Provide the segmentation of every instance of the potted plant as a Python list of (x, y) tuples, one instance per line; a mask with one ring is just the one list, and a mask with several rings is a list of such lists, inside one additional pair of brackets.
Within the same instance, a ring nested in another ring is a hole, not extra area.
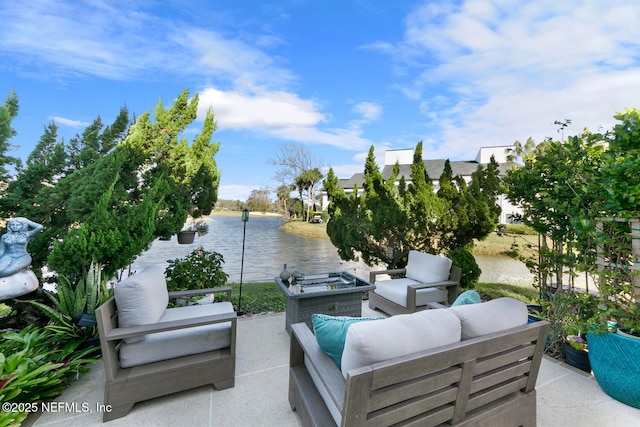
[(568, 335), (565, 337), (564, 350), (566, 363), (583, 371), (590, 373), (591, 369), (587, 344), (586, 335)]
[(195, 235), (202, 236), (206, 235), (209, 229), (209, 225), (200, 218), (189, 217), (187, 222), (182, 229), (178, 234), (178, 244), (190, 244), (194, 242)]
[(561, 297), (561, 302), (566, 308), (566, 315), (563, 320), (564, 328), (564, 341), (563, 345), (564, 355), (566, 363), (586, 372), (591, 372), (586, 334), (588, 329), (588, 324), (598, 311), (598, 299), (593, 295), (586, 293), (569, 292)]
[(171, 292), (175, 291), (190, 290), (219, 287), (225, 286), (228, 279), (228, 274), (223, 271), (222, 266), (224, 262), (223, 256), (217, 252), (207, 251), (201, 246), (183, 258), (179, 258), (168, 261), (168, 266), (165, 271), (167, 283), (167, 289)]
[[(640, 219), (611, 218), (599, 219), (594, 236), (598, 244), (597, 258), (596, 262), (600, 304), (600, 314), (593, 319), (592, 328), (586, 336), (589, 343), (590, 359), (595, 378), (603, 390), (613, 398), (633, 407), (640, 408), (640, 372), (637, 364), (640, 359), (640, 313), (638, 288), (640, 270), (637, 261), (640, 257), (640, 247), (634, 243), (640, 239)], [(627, 333), (625, 337), (616, 331)]]

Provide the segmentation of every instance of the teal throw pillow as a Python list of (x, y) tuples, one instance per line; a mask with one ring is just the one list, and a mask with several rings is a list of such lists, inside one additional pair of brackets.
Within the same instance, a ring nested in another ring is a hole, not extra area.
[(339, 369), (341, 369), (341, 361), (348, 329), (351, 324), (358, 322), (384, 319), (383, 317), (377, 318), (337, 316), (332, 316), (321, 314), (312, 314), (312, 321), (317, 342), (324, 353), (328, 355), (334, 362)]
[(470, 304), (475, 304), (481, 302), (480, 297), (477, 291), (473, 290), (467, 290), (458, 296), (452, 305), (452, 306), (456, 306)]

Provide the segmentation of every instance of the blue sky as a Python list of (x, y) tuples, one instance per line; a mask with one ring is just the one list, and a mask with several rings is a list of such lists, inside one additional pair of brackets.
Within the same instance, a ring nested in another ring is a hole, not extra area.
[(480, 146), (511, 145), (515, 140), (559, 138), (554, 120), (573, 120), (566, 133), (612, 128), (614, 112), (640, 106), (640, 5), (630, 0), (521, 1), (517, 0), (410, 1), (336, 0), (313, 1), (95, 0), (78, 1), (42, 0), (23, 2), (0, 0), (0, 97), (5, 98), (13, 88), (20, 99), (20, 112), (13, 124), (18, 134), (11, 142), (20, 148), (14, 153), (25, 161), (49, 122), (55, 120), (66, 142), (99, 116), (109, 124), (124, 104), (136, 116), (153, 109), (159, 98), (167, 106), (185, 87), (201, 95), (200, 117), (188, 132), (197, 133), (207, 107), (212, 106), (219, 124), (213, 139), (221, 143), (216, 159), (222, 174), (219, 198), (244, 200), (253, 189), (275, 188), (275, 168), (267, 162), (286, 144), (302, 144), (322, 163), (344, 178), (362, 170), (368, 149), (373, 144), (381, 162), (386, 149), (414, 148), (418, 141), (424, 141), (424, 158), (474, 159)]

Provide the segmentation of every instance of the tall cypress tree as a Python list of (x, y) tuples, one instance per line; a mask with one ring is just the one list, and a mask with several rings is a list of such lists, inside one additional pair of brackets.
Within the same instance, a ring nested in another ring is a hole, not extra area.
[[(199, 98), (196, 94), (191, 100), (186, 89), (176, 99), (173, 105), (165, 108), (160, 100), (155, 107), (153, 121), (149, 112), (140, 115), (129, 129), (127, 136), (110, 151), (89, 165), (72, 173), (56, 185), (62, 194), (69, 193), (65, 208), (69, 213), (69, 219), (81, 226), (55, 244), (48, 261), (53, 269), (73, 277), (84, 274), (93, 260), (103, 265), (106, 274), (113, 274), (118, 270), (127, 266), (158, 237), (174, 234), (180, 230), (189, 214), (196, 216), (210, 213), (217, 199), (219, 175), (214, 157), (220, 144), (210, 141), (216, 126), (212, 110), (206, 114), (202, 132), (195, 137), (190, 147), (188, 139), (179, 137), (196, 117)], [(101, 147), (105, 148), (106, 138), (101, 138)], [(77, 243), (87, 241), (84, 246)], [(109, 129), (115, 133), (115, 126)]]
[[(365, 164), (363, 190), (360, 194), (356, 185), (351, 195), (346, 195), (334, 174), (331, 169), (324, 183), (329, 199), (329, 221), (326, 230), (343, 260), (354, 260), (359, 252), (363, 261), (369, 265), (384, 263), (390, 268), (400, 268), (406, 265), (408, 252), (413, 249), (435, 254), (448, 254), (455, 250), (466, 247), (475, 239), (484, 238), (496, 226), (497, 216), (491, 213), (496, 202), (493, 195), (494, 187), (488, 184), (498, 182), (497, 167), (484, 172), (481, 168), (473, 179), (470, 189), (462, 177), (454, 177), (448, 160), (439, 181), (440, 187), (436, 195), (431, 178), (427, 175), (422, 158), (422, 143), (418, 143), (415, 150), (411, 170), (410, 183), (406, 186), (404, 176), (398, 180), (399, 167), (396, 163), (390, 177), (386, 180), (382, 177), (371, 148)], [(482, 188), (482, 184), (487, 184), (487, 189)]]
[(19, 108), (19, 104), (17, 96), (14, 91), (11, 91), (9, 95), (0, 107), (0, 183), (6, 183), (9, 179), (9, 171), (7, 170), (7, 166), (14, 165), (19, 166), (20, 162), (17, 158), (7, 155), (7, 153), (11, 147), (10, 139), (16, 136), (16, 131), (11, 126), (13, 119), (17, 116)]

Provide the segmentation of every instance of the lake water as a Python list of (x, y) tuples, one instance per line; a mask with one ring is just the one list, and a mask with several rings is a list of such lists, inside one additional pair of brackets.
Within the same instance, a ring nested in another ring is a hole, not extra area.
[[(243, 282), (263, 282), (270, 281), (281, 272), (285, 263), (290, 271), (294, 269), (304, 273), (338, 271), (350, 271), (363, 278), (368, 278), (369, 271), (382, 269), (384, 267), (370, 267), (361, 262), (346, 262), (340, 259), (336, 249), (329, 240), (310, 238), (286, 232), (281, 229), (282, 220), (277, 217), (256, 217), (252, 216), (246, 224), (244, 264), (242, 271)], [(156, 240), (148, 251), (137, 258), (132, 267), (134, 271), (150, 264), (162, 264), (166, 266), (168, 260), (184, 257), (193, 250), (201, 246), (207, 250), (221, 253), (225, 261), (223, 269), (229, 276), (229, 282), (240, 282), (243, 238), (243, 223), (239, 217), (210, 217), (208, 234), (204, 236), (196, 236), (193, 244), (178, 244), (175, 235), (168, 241)], [(533, 277), (523, 263), (509, 258), (475, 256), (482, 271), (480, 281), (485, 282), (518, 283), (533, 283)]]

